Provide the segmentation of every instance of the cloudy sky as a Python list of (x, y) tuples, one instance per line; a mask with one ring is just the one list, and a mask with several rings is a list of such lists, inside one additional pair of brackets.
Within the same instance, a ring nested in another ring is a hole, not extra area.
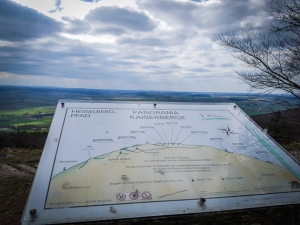
[(241, 63), (232, 57), (229, 52), (216, 44), (212, 40), (215, 35), (226, 29), (236, 29), (250, 22), (256, 25), (265, 26), (269, 20), (268, 16), (264, 11), (264, 0), (259, 0), (0, 0), (0, 85), (50, 86), (107, 89), (146, 90), (196, 91), (201, 92), (246, 92), (249, 88), (239, 80), (234, 71), (242, 67)]

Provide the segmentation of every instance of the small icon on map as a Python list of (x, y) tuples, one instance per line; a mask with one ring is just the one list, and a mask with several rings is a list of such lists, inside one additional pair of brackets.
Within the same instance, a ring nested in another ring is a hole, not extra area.
[(227, 128), (222, 128), (217, 130), (222, 130), (224, 134), (225, 133), (226, 133), (228, 137), (232, 134), (237, 134), (239, 133), (235, 133), (232, 131), (231, 130), (228, 124), (226, 124), (227, 126)]
[(121, 176), (122, 180), (128, 180), (128, 176), (127, 175), (123, 175)]
[(151, 199), (152, 197), (151, 193), (147, 191), (145, 191), (142, 193), (142, 197), (145, 199)]
[(291, 188), (294, 189), (299, 189), (300, 187), (300, 185), (298, 181), (291, 181), (290, 184), (291, 184)]
[(117, 196), (116, 196), (119, 201), (122, 201), (126, 199), (126, 195), (123, 193), (118, 193)]
[(138, 197), (138, 192), (131, 192), (129, 195), (129, 196), (132, 200), (136, 200), (139, 196)]

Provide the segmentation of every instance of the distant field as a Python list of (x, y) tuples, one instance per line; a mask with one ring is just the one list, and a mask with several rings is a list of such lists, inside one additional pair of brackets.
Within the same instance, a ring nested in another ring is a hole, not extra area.
[(38, 119), (34, 119), (26, 118), (18, 116), (19, 117), (5, 118), (0, 118), (0, 126), (23, 126), (27, 125), (40, 126), (45, 126), (49, 127), (51, 124), (53, 117), (54, 116), (49, 116)]
[(26, 108), (17, 109), (9, 110), (1, 110), (0, 108), (0, 131), (11, 131), (19, 129), (23, 130), (32, 131), (45, 129), (50, 127), (55, 109), (55, 107), (49, 106), (40, 106), (42, 107)]
[(42, 107), (30, 108), (25, 108), (10, 110), (4, 110), (0, 109), (0, 117), (5, 116), (23, 116), (27, 114), (30, 115), (35, 115), (43, 113), (51, 113), (53, 114), (55, 110), (55, 109), (54, 105), (53, 107), (45, 106), (40, 106)]
[(59, 99), (95, 100), (116, 101), (146, 101), (157, 102), (161, 101), (166, 102), (193, 102), (204, 103), (208, 102), (215, 103), (235, 103), (245, 112), (250, 116), (262, 114), (286, 109), (280, 105), (272, 104), (278, 96), (274, 95), (263, 96), (256, 94), (226, 93), (208, 93), (186, 92), (154, 91), (133, 91), (111, 90), (68, 89), (66, 88), (42, 88), (32, 87), (4, 86), (0, 86), (0, 131), (21, 130), (32, 131), (49, 128), (52, 120), (56, 105)]

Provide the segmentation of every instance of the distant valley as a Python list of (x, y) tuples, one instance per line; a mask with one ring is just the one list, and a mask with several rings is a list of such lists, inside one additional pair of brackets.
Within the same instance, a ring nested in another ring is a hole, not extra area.
[[(185, 102), (208, 103), (235, 103), (246, 113), (250, 116), (284, 110), (285, 108), (281, 105), (276, 104), (278, 98), (283, 96), (277, 95), (267, 95), (248, 93), (229, 93), (207, 92), (184, 92), (162, 91), (120, 90), (75, 89), (65, 88), (37, 87), (5, 86), (0, 86), (0, 131), (14, 131), (18, 130), (35, 131), (48, 131), (54, 114), (57, 101), (61, 99), (94, 100), (103, 101), (140, 101), (163, 102)], [(291, 96), (284, 96), (288, 101)]]

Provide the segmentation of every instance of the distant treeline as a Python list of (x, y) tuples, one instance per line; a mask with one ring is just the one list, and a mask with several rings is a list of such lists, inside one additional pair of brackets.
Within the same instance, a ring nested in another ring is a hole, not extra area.
[(267, 129), (267, 133), (276, 141), (280, 144), (288, 144), (294, 142), (300, 142), (300, 109), (298, 108), (296, 109), (292, 109), (284, 111), (279, 111), (274, 113), (264, 114), (250, 117), (263, 129)]
[(19, 132), (0, 132), (0, 150), (6, 148), (16, 148), (35, 149), (43, 149), (47, 136), (48, 132), (30, 132), (23, 131)]
[(29, 125), (22, 125), (16, 126), (12, 125), (10, 126), (0, 126), (0, 130), (6, 130), (15, 132), (26, 131), (30, 130), (33, 131), (48, 131), (49, 129), (49, 127), (47, 126)]

